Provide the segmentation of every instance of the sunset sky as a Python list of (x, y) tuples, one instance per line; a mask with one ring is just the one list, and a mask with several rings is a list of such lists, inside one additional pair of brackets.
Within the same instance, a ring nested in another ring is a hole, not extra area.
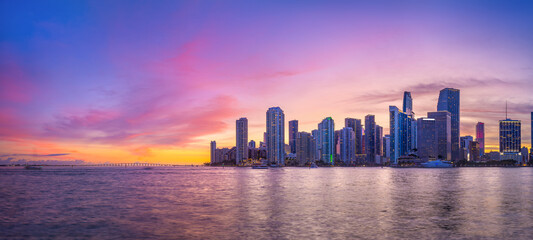
[(461, 92), (461, 135), (474, 135), (476, 121), (485, 122), (487, 149), (497, 150), (498, 120), (505, 119), (505, 103), (507, 99), (510, 118), (522, 120), (522, 144), (530, 147), (530, 114), (533, 110), (533, 1), (207, 1), (2, 1), (0, 12), (0, 161), (37, 160), (104, 162), (198, 163), (209, 162), (209, 142), (216, 139), (218, 147), (235, 146), (235, 119), (247, 116), (249, 123), (249, 140), (262, 141), (267, 109), (277, 105), (284, 110), (286, 120), (300, 120), (300, 131), (312, 131), (324, 117), (334, 117), (336, 130), (344, 127), (344, 117), (364, 118), (367, 114), (376, 114), (376, 122), (389, 132), (388, 105), (401, 106), (404, 91), (411, 91), (416, 118), (436, 110), (439, 90), (446, 87), (460, 88)]

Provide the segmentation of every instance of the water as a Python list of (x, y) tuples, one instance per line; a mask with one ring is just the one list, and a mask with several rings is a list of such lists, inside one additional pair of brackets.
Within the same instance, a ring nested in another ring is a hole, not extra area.
[(287, 168), (258, 170), (238, 168), (185, 167), (154, 168), (150, 170), (134, 168), (45, 167), (42, 171), (17, 168), (0, 168), (0, 238), (92, 238), (97, 239), (124, 238), (147, 239), (397, 239), (480, 239), (533, 239), (533, 168), (470, 168), (436, 169), (348, 168)]

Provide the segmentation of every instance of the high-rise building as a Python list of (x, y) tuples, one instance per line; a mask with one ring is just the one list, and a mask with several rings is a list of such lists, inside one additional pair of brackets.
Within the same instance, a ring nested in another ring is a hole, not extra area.
[(289, 124), (289, 137), (290, 153), (296, 153), (296, 139), (298, 131), (298, 120), (293, 120), (288, 122)]
[(335, 153), (334, 158), (335, 160), (339, 160), (340, 150), (340, 136), (341, 132), (340, 130), (336, 130), (335, 132), (334, 130), (334, 147)]
[(522, 156), (521, 164), (527, 164), (529, 162), (529, 158), (528, 149), (527, 147), (522, 147), (521, 150), (521, 158)]
[(356, 154), (363, 154), (363, 146), (364, 142), (362, 137), (363, 135), (363, 130), (362, 126), (361, 119), (350, 118), (346, 118), (345, 121), (345, 127), (349, 127), (353, 129), (355, 133)]
[(376, 134), (375, 132), (376, 140), (376, 155), (381, 156), (383, 155), (383, 127), (376, 125)]
[(211, 164), (215, 163), (217, 162), (216, 153), (216, 141), (211, 141), (210, 146), (210, 160)]
[(417, 153), (420, 158), (425, 161), (436, 158), (437, 156), (437, 145), (436, 124), (436, 120), (432, 118), (417, 118), (417, 132), (418, 144)]
[(317, 129), (311, 131), (311, 134), (315, 141), (315, 147), (314, 160), (321, 159), (321, 145), (319, 130)]
[(285, 156), (284, 125), (284, 114), (283, 110), (279, 107), (272, 107), (267, 110), (266, 116), (266, 127), (267, 159), (270, 164), (285, 165)]
[(413, 106), (412, 108), (413, 102), (410, 92), (405, 91), (404, 93), (403, 102), (403, 112), (409, 114), (412, 112)]
[(339, 143), (340, 149), (340, 158), (338, 158), (346, 164), (349, 164), (355, 161), (355, 133), (352, 128), (348, 127), (346, 127), (341, 130), (340, 131), (339, 135), (340, 135), (339, 139), (340, 139)]
[(480, 160), (480, 155), (479, 153), (480, 149), (479, 144), (477, 141), (473, 141), (469, 143), (469, 157), (470, 157), (469, 161), (473, 161), (476, 162)]
[(451, 147), (452, 153), (451, 160), (458, 160), (459, 156), (459, 150), (460, 146), (459, 142), (460, 134), (460, 90), (451, 88), (445, 88), (440, 91), (437, 108), (437, 111), (448, 111), (451, 115)]
[(318, 124), (319, 138), (320, 153), (321, 155), (320, 159), (327, 164), (333, 165), (334, 163), (335, 148), (334, 147), (334, 120), (330, 117), (326, 117), (322, 122)]
[(241, 118), (237, 120), (236, 121), (236, 164), (239, 165), (243, 160), (247, 160), (248, 158), (248, 122), (247, 118)]
[(472, 161), (473, 158), (470, 145), (474, 140), (472, 136), (464, 136), (460, 137), (460, 155), (459, 160), (463, 160)]
[(363, 154), (362, 147), (362, 128), (361, 121), (360, 119), (350, 118), (346, 118), (345, 121), (345, 127), (349, 127), (353, 129), (355, 136), (354, 144), (355, 143), (356, 154)]
[[(531, 148), (529, 149), (533, 149), (533, 112), (531, 112), (531, 123), (530, 127), (531, 133), (530, 138), (531, 136), (531, 143), (530, 141), (531, 147)], [(529, 150), (531, 151), (533, 150), (531, 150)], [(530, 155), (532, 155), (531, 153)]]
[(482, 122), (478, 122), (476, 125), (476, 140), (479, 144), (479, 148), (480, 156), (483, 156), (485, 153), (485, 138), (484, 123)]
[(514, 160), (520, 163), (521, 159), (521, 154), (520, 150), (521, 146), (521, 120), (516, 120), (507, 119), (505, 120), (499, 120), (499, 132), (500, 158), (502, 160)]
[(254, 140), (250, 140), (249, 145), (248, 143), (248, 147), (252, 149), (255, 148), (256, 148), (256, 142)]
[(386, 159), (390, 161), (390, 148), (391, 144), (390, 140), (390, 136), (391, 135), (387, 134), (383, 137), (383, 142), (384, 156)]
[(375, 163), (376, 149), (376, 131), (375, 116), (373, 115), (369, 115), (365, 116), (365, 153), (367, 157), (367, 163)]
[(302, 166), (315, 161), (315, 151), (316, 145), (315, 140), (311, 134), (306, 132), (299, 132), (297, 133), (296, 142), (296, 158), (299, 165)]
[(448, 160), (451, 160), (452, 156), (451, 151), (451, 116), (450, 112), (446, 111), (439, 111), (437, 112), (428, 112), (428, 118), (431, 118), (435, 119), (435, 123), (437, 142), (437, 158)]
[(413, 149), (413, 140), (417, 136), (412, 134), (416, 132), (412, 128), (416, 126), (415, 121), (412, 114), (407, 114), (400, 110), (395, 106), (389, 106), (390, 120), (390, 162), (396, 165), (398, 157), (408, 155)]

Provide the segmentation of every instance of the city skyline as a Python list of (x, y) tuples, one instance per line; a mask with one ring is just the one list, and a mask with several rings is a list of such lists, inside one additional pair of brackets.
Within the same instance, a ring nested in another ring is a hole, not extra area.
[[(2, 29), (0, 50), (0, 161), (41, 160), (72, 162), (144, 162), (198, 164), (210, 161), (209, 142), (214, 139), (219, 148), (235, 146), (235, 121), (243, 116), (248, 119), (248, 140), (260, 142), (265, 131), (265, 110), (273, 106), (282, 107), (286, 120), (298, 120), (298, 131), (311, 132), (323, 118), (330, 116), (336, 123), (335, 131), (342, 129), (346, 118), (363, 120), (366, 115), (375, 115), (375, 124), (383, 127), (384, 136), (389, 134), (389, 106), (402, 106), (404, 91), (408, 91), (416, 118), (435, 111), (440, 89), (449, 88), (461, 89), (460, 136), (475, 136), (476, 122), (484, 122), (484, 148), (486, 153), (499, 150), (498, 121), (505, 118), (505, 100), (509, 107), (509, 118), (522, 121), (522, 145), (531, 148), (531, 116), (533, 101), (530, 87), (533, 77), (532, 65), (533, 17), (529, 12), (532, 3), (519, 1), (470, 2), (454, 1), (423, 3), (391, 2), (383, 4), (369, 2), (333, 3), (247, 2), (216, 3), (188, 2), (46, 2), (1, 1)], [(288, 144), (288, 123), (285, 122), (284, 140)]]

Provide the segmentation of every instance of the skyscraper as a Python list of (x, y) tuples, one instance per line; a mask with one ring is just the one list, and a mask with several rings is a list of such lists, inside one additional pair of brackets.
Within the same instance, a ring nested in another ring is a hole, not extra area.
[(417, 125), (418, 151), (417, 150), (418, 155), (422, 160), (427, 161), (430, 159), (437, 157), (437, 147), (436, 124), (436, 120), (432, 118), (417, 118)]
[(391, 135), (387, 134), (383, 137), (383, 145), (384, 153), (384, 157), (390, 161), (390, 147), (391, 145), (390, 140), (390, 136)]
[(311, 134), (315, 141), (315, 147), (314, 160), (321, 159), (321, 152), (320, 150), (321, 148), (320, 143), (321, 145), (319, 130), (317, 129), (311, 131)]
[(375, 135), (376, 139), (376, 155), (382, 156), (383, 154), (383, 127), (376, 125), (376, 131)]
[(390, 162), (396, 165), (398, 157), (407, 155), (413, 148), (413, 140), (417, 136), (412, 134), (417, 132), (412, 129), (416, 124), (412, 114), (408, 114), (401, 111), (395, 106), (389, 106), (390, 128)]
[(340, 152), (340, 160), (344, 162), (345, 164), (349, 164), (355, 161), (355, 133), (352, 128), (348, 127), (346, 127), (341, 130), (340, 131), (339, 135), (340, 142), (339, 140)]
[(499, 134), (500, 156), (500, 160), (507, 160), (511, 159), (520, 162), (521, 160), (521, 154), (520, 150), (521, 146), (521, 120), (516, 120), (507, 119), (505, 120), (499, 120)]
[(355, 144), (356, 154), (362, 154), (362, 130), (361, 121), (360, 119), (350, 118), (346, 118), (345, 121), (345, 127), (351, 127), (354, 132), (355, 137), (354, 144)]
[[(473, 158), (470, 145), (474, 140), (475, 139), (471, 136), (463, 136), (461, 137), (460, 138), (460, 155), (459, 160), (463, 160), (472, 161)], [(477, 147), (479, 148), (479, 143)]]
[(216, 141), (211, 141), (210, 146), (210, 160), (211, 164), (215, 163), (217, 162), (216, 155)]
[(409, 114), (412, 112), (413, 106), (412, 108), (413, 101), (410, 92), (405, 91), (404, 93), (403, 102), (403, 112)]
[(320, 158), (324, 163), (332, 165), (334, 164), (334, 156), (335, 152), (334, 145), (334, 120), (330, 117), (326, 117), (322, 122), (318, 124), (319, 138), (319, 144), (320, 148), (321, 158)]
[(270, 164), (285, 165), (285, 153), (284, 146), (285, 148), (284, 135), (284, 114), (283, 110), (279, 107), (272, 107), (267, 110), (266, 116), (266, 127), (267, 159)]
[(375, 116), (373, 115), (369, 115), (365, 116), (365, 153), (367, 157), (367, 163), (375, 163), (376, 149), (376, 131)]
[(293, 121), (289, 121), (289, 138), (290, 152), (292, 153), (296, 153), (296, 139), (298, 131), (298, 120), (291, 120)]
[(242, 161), (248, 159), (248, 122), (247, 118), (241, 118), (237, 120), (236, 121), (236, 163), (237, 165), (241, 164)]
[(460, 90), (451, 88), (445, 88), (440, 91), (437, 108), (437, 111), (446, 111), (450, 112), (451, 116), (451, 147), (452, 153), (451, 160), (457, 160), (459, 157), (459, 151), (460, 143), (459, 145), (460, 131)]
[(428, 118), (432, 118), (435, 119), (435, 123), (437, 143), (437, 158), (441, 158), (447, 160), (451, 160), (452, 156), (451, 151), (451, 114), (447, 111), (439, 111), (437, 112), (428, 112)]
[(479, 146), (480, 157), (481, 155), (482, 157), (485, 153), (485, 138), (484, 123), (482, 122), (478, 122), (476, 125), (476, 141), (478, 142)]
[(299, 165), (302, 166), (315, 161), (315, 151), (316, 145), (315, 140), (310, 133), (304, 132), (299, 132), (297, 133), (296, 142), (296, 158)]
[(480, 149), (479, 146), (479, 142), (475, 141), (471, 141), (469, 144), (468, 149), (469, 147), (469, 161), (473, 161), (475, 162), (479, 161), (480, 157), (480, 152), (479, 154)]

